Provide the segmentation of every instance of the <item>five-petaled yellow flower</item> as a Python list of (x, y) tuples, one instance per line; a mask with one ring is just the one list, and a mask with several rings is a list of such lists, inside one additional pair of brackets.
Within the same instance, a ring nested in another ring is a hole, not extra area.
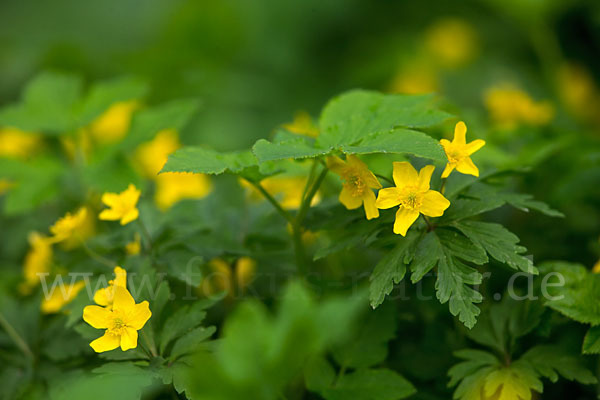
[(102, 220), (111, 220), (109, 221), (120, 220), (120, 225), (125, 225), (137, 219), (139, 215), (139, 211), (137, 205), (141, 192), (131, 183), (126, 190), (120, 193), (104, 193), (102, 197), (102, 202), (110, 208), (102, 211), (98, 217)]
[(82, 230), (86, 224), (87, 210), (85, 207), (81, 207), (76, 213), (72, 214), (68, 212), (53, 225), (49, 229), (52, 235), (52, 242), (60, 242), (78, 236), (83, 240), (81, 233)]
[(138, 330), (141, 330), (152, 314), (149, 308), (149, 303), (146, 301), (137, 304), (129, 292), (124, 288), (120, 286), (114, 286), (115, 290), (114, 295), (114, 300), (112, 309), (91, 305), (84, 308), (83, 313), (83, 320), (95, 328), (107, 330), (103, 336), (91, 342), (90, 345), (97, 353), (113, 350), (120, 346), (122, 351), (125, 351), (137, 347)]
[(112, 308), (113, 304), (116, 287), (121, 287), (126, 288), (127, 280), (127, 272), (122, 268), (117, 265), (114, 269), (115, 279), (108, 281), (108, 287), (98, 289), (94, 295), (93, 301), (97, 304), (108, 308)]
[(430, 180), (435, 167), (432, 165), (425, 166), (418, 173), (410, 163), (406, 162), (393, 162), (393, 177), (396, 187), (381, 189), (378, 194), (376, 204), (378, 208), (385, 209), (391, 208), (399, 205), (400, 207), (396, 214), (394, 229), (394, 233), (405, 236), (408, 229), (416, 220), (420, 214), (432, 217), (438, 217), (443, 215), (444, 211), (449, 207), (450, 203), (441, 193), (430, 189)]
[(368, 168), (366, 164), (357, 157), (350, 154), (346, 156), (346, 161), (341, 160), (339, 157), (334, 156), (327, 159), (327, 164), (330, 170), (340, 176), (343, 182), (343, 188), (339, 196), (339, 201), (348, 209), (352, 210), (364, 206), (367, 219), (371, 219), (379, 217), (379, 212), (375, 204), (376, 197), (372, 189), (380, 189), (382, 186), (375, 176)]
[(446, 167), (442, 174), (442, 178), (447, 178), (454, 169), (461, 173), (475, 176), (479, 176), (479, 171), (471, 159), (470, 156), (485, 145), (485, 141), (480, 139), (475, 140), (467, 144), (466, 141), (466, 134), (467, 128), (464, 122), (460, 121), (455, 126), (453, 142), (443, 139), (440, 142), (444, 149), (448, 160)]

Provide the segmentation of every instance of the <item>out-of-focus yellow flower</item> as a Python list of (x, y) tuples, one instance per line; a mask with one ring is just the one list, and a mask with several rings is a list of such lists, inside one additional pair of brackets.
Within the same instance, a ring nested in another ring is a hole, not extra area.
[(308, 136), (313, 138), (319, 136), (319, 129), (314, 123), (311, 117), (307, 112), (303, 111), (299, 111), (295, 113), (293, 121), (290, 123), (288, 123), (281, 126), (288, 131), (296, 134)]
[(129, 184), (127, 189), (120, 193), (111, 193), (107, 192), (102, 195), (102, 202), (110, 208), (102, 211), (98, 217), (102, 220), (114, 221), (119, 220), (121, 225), (125, 225), (137, 219), (139, 215), (139, 211), (137, 205), (141, 192), (133, 184)]
[(138, 330), (142, 329), (152, 314), (149, 308), (149, 303), (146, 301), (136, 304), (134, 299), (126, 288), (119, 286), (115, 286), (114, 299), (112, 308), (106, 308), (94, 305), (86, 306), (83, 311), (83, 320), (96, 329), (105, 329), (104, 335), (90, 343), (94, 351), (98, 353), (113, 350), (120, 346), (122, 351), (132, 349), (137, 347), (138, 335)]
[(440, 143), (441, 143), (445, 151), (448, 161), (445, 169), (442, 174), (441, 178), (447, 178), (454, 169), (464, 174), (479, 176), (479, 171), (471, 159), (470, 156), (485, 145), (485, 141), (478, 139), (466, 144), (466, 133), (467, 129), (466, 124), (462, 121), (460, 121), (455, 125), (454, 136), (452, 143), (446, 139), (441, 139)]
[[(288, 176), (272, 176), (261, 181), (260, 183), (267, 192), (276, 198), (284, 209), (294, 210), (299, 209), (302, 202), (302, 196), (307, 180), (308, 179), (304, 177)], [(246, 180), (240, 179), (240, 183), (243, 187), (248, 188), (251, 198), (257, 200), (263, 200), (264, 198), (260, 192)], [(320, 194), (318, 191), (311, 201), (311, 205), (315, 205), (319, 203), (321, 198)]]
[(81, 207), (76, 213), (72, 214), (68, 212), (53, 225), (49, 229), (52, 235), (51, 241), (56, 242), (61, 242), (73, 238), (78, 241), (83, 240), (82, 231), (85, 233), (86, 220), (88, 211), (86, 207)]
[(160, 171), (166, 162), (169, 155), (181, 147), (177, 132), (171, 129), (168, 129), (158, 132), (154, 139), (139, 146), (136, 151), (135, 157), (143, 172), (149, 179), (156, 179)]
[(580, 118), (594, 120), (600, 123), (600, 117), (598, 111), (600, 108), (600, 91), (591, 74), (583, 66), (572, 63), (566, 63), (559, 69), (558, 76), (558, 84), (561, 97), (567, 108), (572, 114)]
[(140, 234), (136, 232), (134, 235), (134, 240), (130, 242), (125, 245), (125, 250), (128, 255), (138, 255), (141, 251), (141, 238)]
[(6, 192), (12, 187), (14, 183), (6, 179), (0, 179), (0, 195), (4, 194)]
[(425, 35), (425, 45), (427, 50), (430, 54), (433, 61), (438, 63), (445, 67), (454, 68), (465, 64), (473, 59), (478, 52), (477, 36), (472, 26), (463, 20), (454, 18), (443, 18), (431, 25), (428, 29)]
[(554, 116), (554, 109), (552, 105), (546, 101), (535, 102), (527, 93), (511, 85), (503, 85), (488, 89), (485, 94), (485, 104), (492, 119), (500, 126), (504, 128), (511, 129), (522, 123), (537, 126), (541, 126), (550, 122)]
[(423, 61), (415, 61), (417, 62), (412, 62), (400, 68), (390, 84), (390, 93), (413, 94), (419, 94), (430, 93), (439, 91), (439, 85), (437, 73), (435, 69), (430, 63)]
[(74, 160), (80, 157), (89, 157), (92, 152), (93, 148), (92, 143), (90, 136), (89, 131), (85, 129), (81, 129), (73, 135), (69, 136), (61, 136), (60, 138), (61, 144), (65, 152), (70, 159)]
[(385, 209), (391, 208), (399, 205), (393, 230), (395, 234), (399, 234), (405, 236), (409, 228), (416, 220), (420, 214), (433, 217), (438, 217), (442, 215), (446, 209), (450, 206), (450, 202), (440, 193), (430, 189), (430, 180), (435, 167), (432, 165), (425, 166), (418, 173), (410, 163), (406, 162), (393, 162), (393, 179), (396, 187), (380, 189), (376, 203), (378, 208)]
[(127, 286), (127, 271), (117, 265), (114, 269), (115, 280), (108, 280), (108, 287), (98, 289), (94, 295), (93, 299), (95, 303), (103, 307), (112, 308), (113, 306), (114, 297), (117, 286), (124, 288), (128, 287)]
[(235, 271), (231, 265), (221, 258), (215, 258), (208, 263), (208, 269), (206, 274), (199, 287), (200, 293), (207, 297), (215, 295), (222, 292), (226, 292), (229, 298), (233, 297), (235, 293), (242, 294), (246, 288), (250, 285), (255, 276), (256, 268), (256, 261), (248, 257), (241, 257), (235, 262)]
[(170, 172), (160, 174), (156, 179), (156, 185), (155, 202), (160, 209), (165, 210), (180, 201), (186, 199), (199, 199), (204, 197), (210, 193), (212, 189), (212, 185), (210, 179), (205, 174), (179, 173), (174, 173)]
[(128, 132), (133, 114), (140, 106), (136, 100), (113, 103), (106, 111), (90, 124), (89, 131), (95, 141), (101, 143), (108, 143), (115, 142), (123, 138)]
[(379, 217), (379, 211), (375, 205), (376, 197), (372, 189), (379, 189), (382, 187), (380, 183), (373, 173), (368, 169), (367, 165), (354, 155), (348, 154), (345, 161), (336, 156), (328, 157), (327, 162), (328, 167), (331, 171), (340, 176), (343, 182), (343, 187), (338, 199), (347, 209), (352, 210), (363, 206), (366, 214), (366, 218), (370, 220)]
[(41, 139), (39, 135), (34, 133), (26, 132), (17, 129), (8, 127), (0, 129), (0, 157), (20, 158), (21, 159), (29, 157), (41, 146)]
[(599, 274), (600, 272), (600, 260), (598, 261), (597, 261), (593, 268), (593, 273), (595, 273)]
[(54, 290), (50, 296), (42, 300), (41, 309), (42, 312), (47, 314), (59, 312), (63, 307), (73, 301), (77, 295), (85, 286), (85, 281), (77, 281), (77, 282), (66, 285), (62, 283), (54, 288)]
[(51, 239), (36, 232), (31, 232), (28, 238), (30, 249), (25, 258), (23, 266), (24, 281), (20, 288), (21, 291), (24, 295), (30, 293), (32, 289), (40, 283), (40, 278), (39, 274), (49, 273), (52, 262), (53, 254), (52, 243)]
[(80, 225), (77, 229), (77, 235), (73, 235), (69, 237), (62, 242), (62, 247), (67, 250), (75, 248), (81, 245), (81, 242), (86, 240), (94, 235), (96, 231), (96, 221), (94, 215), (91, 210), (87, 207), (81, 207), (86, 209), (85, 215), (81, 221)]

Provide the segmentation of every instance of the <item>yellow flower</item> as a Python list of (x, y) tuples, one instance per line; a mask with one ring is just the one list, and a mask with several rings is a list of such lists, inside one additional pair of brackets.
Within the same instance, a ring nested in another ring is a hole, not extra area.
[(62, 309), (66, 305), (73, 301), (77, 295), (85, 286), (85, 281), (79, 281), (70, 284), (67, 288), (63, 283), (55, 287), (50, 297), (42, 299), (41, 310), (45, 314), (56, 313)]
[(220, 258), (212, 259), (208, 264), (208, 270), (199, 287), (200, 293), (205, 296), (209, 297), (225, 291), (230, 298), (234, 295), (234, 291), (237, 289), (238, 293), (242, 294), (245, 288), (248, 287), (254, 278), (256, 269), (256, 261), (248, 257), (240, 257), (235, 264), (235, 271), (229, 263)]
[(571, 113), (578, 117), (591, 120), (600, 121), (597, 110), (600, 109), (600, 91), (593, 77), (587, 69), (580, 65), (572, 63), (568, 63), (561, 66), (558, 72), (558, 86), (561, 97), (566, 106)]
[(445, 169), (442, 174), (442, 178), (447, 178), (454, 169), (464, 174), (469, 174), (478, 177), (480, 172), (471, 159), (470, 156), (485, 145), (485, 141), (480, 139), (475, 140), (467, 144), (466, 141), (466, 134), (467, 128), (465, 123), (460, 121), (455, 125), (454, 136), (452, 143), (446, 139), (441, 139), (440, 143), (441, 143), (448, 159), (448, 162)]
[(512, 129), (522, 123), (537, 126), (545, 125), (551, 121), (554, 115), (554, 110), (552, 106), (549, 102), (535, 102), (528, 94), (521, 90), (510, 85), (502, 85), (488, 90), (485, 94), (485, 104), (493, 120), (502, 127), (508, 129)]
[(15, 128), (2, 128), (0, 131), (0, 157), (23, 158), (27, 158), (38, 149), (41, 143), (40, 136), (36, 134), (28, 132), (25, 132)]
[(405, 236), (408, 229), (416, 220), (420, 214), (432, 217), (438, 217), (443, 215), (444, 211), (449, 207), (450, 203), (441, 193), (430, 189), (430, 180), (435, 167), (432, 165), (425, 166), (418, 173), (410, 163), (406, 162), (393, 162), (393, 177), (396, 187), (380, 189), (376, 203), (377, 208), (386, 209), (391, 208), (399, 205), (394, 226), (394, 233)]
[(32, 288), (40, 283), (39, 273), (49, 273), (53, 256), (52, 241), (51, 239), (36, 232), (31, 232), (28, 238), (31, 247), (24, 260), (23, 270), (25, 282), (21, 286), (21, 291), (25, 294), (30, 293)]
[(411, 94), (417, 94), (430, 93), (439, 91), (439, 85), (437, 73), (434, 67), (428, 61), (413, 61), (399, 69), (399, 70), (394, 77), (390, 86), (390, 92), (394, 93)]
[(338, 157), (334, 156), (327, 159), (328, 168), (333, 172), (340, 176), (343, 182), (343, 187), (338, 200), (349, 210), (356, 209), (363, 206), (368, 220), (379, 217), (379, 212), (375, 204), (376, 197), (372, 189), (380, 189), (382, 186), (373, 173), (368, 169), (367, 165), (354, 155), (348, 154), (345, 162)]
[(81, 245), (82, 241), (84, 241), (93, 236), (95, 232), (95, 219), (93, 214), (88, 207), (81, 207), (85, 209), (85, 215), (82, 219), (77, 229), (77, 235), (73, 235), (69, 237), (62, 242), (62, 248), (69, 250)]
[(78, 241), (81, 237), (81, 232), (86, 223), (87, 213), (86, 207), (82, 207), (74, 214), (67, 212), (65, 216), (61, 218), (52, 226), (49, 229), (52, 235), (52, 241), (56, 243), (73, 238)]
[(255, 260), (249, 257), (241, 257), (237, 260), (235, 273), (236, 279), (236, 286), (241, 294), (247, 286), (252, 282), (255, 276), (257, 264)]
[[(262, 180), (260, 184), (268, 193), (277, 198), (283, 209), (290, 210), (294, 210), (299, 208), (302, 202), (303, 191), (308, 178), (293, 176), (274, 176)], [(253, 186), (247, 180), (241, 179), (239, 181), (242, 186), (249, 189), (250, 198), (254, 200), (264, 200), (264, 196)], [(311, 205), (317, 205), (320, 201), (320, 194), (318, 191), (312, 200)]]
[(473, 59), (477, 51), (477, 44), (476, 35), (473, 29), (469, 24), (462, 20), (453, 18), (445, 18), (438, 21), (431, 26), (426, 33), (425, 42), (426, 48), (431, 55), (434, 61), (451, 68), (460, 66)]
[(122, 268), (117, 265), (114, 269), (115, 279), (108, 281), (108, 287), (98, 289), (94, 295), (93, 299), (95, 303), (101, 306), (112, 308), (116, 287), (127, 288), (127, 272)]
[(181, 147), (177, 132), (171, 129), (166, 129), (157, 133), (154, 139), (146, 143), (141, 144), (136, 150), (135, 157), (143, 172), (149, 179), (156, 179), (160, 171), (166, 162), (169, 155)]
[(134, 111), (139, 108), (139, 104), (136, 100), (113, 103), (106, 111), (90, 124), (89, 129), (92, 136), (97, 142), (104, 143), (108, 143), (117, 141), (123, 138), (128, 131)]
[(140, 234), (136, 232), (134, 235), (134, 240), (126, 244), (125, 249), (126, 253), (129, 255), (136, 255), (140, 253), (141, 249), (141, 238)]
[(104, 193), (102, 197), (102, 202), (110, 208), (102, 211), (98, 217), (102, 220), (107, 220), (111, 221), (120, 220), (120, 225), (125, 225), (137, 219), (139, 215), (139, 211), (137, 205), (141, 192), (131, 183), (126, 190), (120, 193)]
[(293, 121), (289, 123), (282, 125), (283, 128), (292, 133), (308, 136), (313, 138), (319, 136), (319, 130), (317, 126), (313, 123), (312, 119), (308, 113), (304, 111), (299, 111), (295, 113)]
[(593, 273), (600, 274), (600, 260), (598, 261), (597, 261), (593, 268)]
[(161, 174), (156, 177), (156, 183), (155, 202), (160, 209), (165, 210), (169, 208), (181, 200), (188, 199), (199, 199), (208, 195), (212, 189), (212, 185), (210, 179), (205, 174), (179, 173), (174, 173), (170, 172)]
[(138, 332), (142, 328), (152, 315), (147, 300), (137, 304), (129, 292), (124, 288), (119, 286), (115, 286), (114, 300), (112, 309), (102, 307), (94, 305), (86, 306), (83, 311), (83, 320), (96, 329), (106, 329), (105, 334), (101, 337), (91, 342), (90, 345), (94, 351), (99, 353), (112, 350), (120, 346), (122, 351), (137, 348)]

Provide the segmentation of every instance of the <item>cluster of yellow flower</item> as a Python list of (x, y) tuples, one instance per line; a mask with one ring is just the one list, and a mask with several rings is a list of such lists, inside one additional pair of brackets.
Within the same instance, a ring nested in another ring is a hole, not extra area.
[(550, 122), (554, 116), (554, 107), (547, 101), (536, 102), (524, 91), (511, 84), (503, 84), (491, 88), (487, 90), (484, 96), (485, 104), (493, 121), (500, 127), (508, 129), (512, 129), (521, 124), (537, 126), (541, 126)]
[[(427, 165), (417, 172), (409, 162), (393, 162), (393, 180), (395, 187), (383, 188), (375, 175), (368, 169), (367, 165), (354, 155), (348, 154), (345, 161), (337, 157), (329, 157), (327, 166), (343, 180), (343, 188), (339, 197), (340, 202), (348, 209), (356, 209), (363, 206), (368, 220), (379, 217), (379, 209), (387, 209), (399, 206), (394, 226), (394, 233), (405, 236), (410, 227), (420, 215), (435, 217), (440, 217), (451, 204), (440, 192), (430, 189), (430, 180), (435, 169), (434, 165)], [(469, 157), (486, 143), (479, 139), (466, 144), (466, 125), (461, 121), (456, 124), (452, 142), (442, 138), (441, 143), (449, 160), (441, 178), (447, 178), (454, 169), (464, 174), (478, 176), (480, 172)], [(377, 198), (372, 189), (379, 190)]]
[(115, 279), (108, 282), (108, 287), (97, 290), (94, 296), (94, 302), (99, 305), (86, 306), (83, 311), (83, 320), (96, 329), (105, 329), (104, 335), (89, 344), (97, 353), (113, 350), (120, 346), (122, 351), (136, 348), (138, 340), (138, 330), (142, 329), (152, 315), (147, 300), (137, 304), (127, 289), (127, 272), (122, 268), (118, 266), (114, 268)]

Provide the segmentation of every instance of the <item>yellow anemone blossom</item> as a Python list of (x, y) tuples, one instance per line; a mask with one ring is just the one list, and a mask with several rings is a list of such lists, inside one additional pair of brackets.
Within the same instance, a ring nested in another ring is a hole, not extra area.
[(236, 290), (238, 294), (243, 294), (245, 288), (248, 287), (255, 277), (256, 267), (257, 264), (255, 260), (249, 257), (240, 257), (235, 264), (235, 269), (227, 262), (220, 258), (213, 259), (208, 264), (208, 269), (205, 277), (202, 281), (199, 288), (201, 294), (207, 297), (223, 292), (227, 292), (228, 296), (231, 298)]
[(32, 154), (39, 146), (41, 141), (39, 135), (29, 132), (25, 132), (15, 128), (2, 128), (0, 131), (0, 156), (15, 158), (26, 158)]
[(119, 220), (121, 225), (125, 225), (137, 219), (139, 215), (139, 211), (137, 205), (141, 192), (131, 183), (126, 190), (120, 193), (104, 193), (102, 197), (102, 202), (110, 208), (102, 211), (98, 217), (102, 220), (114, 221)]
[(52, 242), (61, 242), (73, 238), (77, 240), (83, 239), (80, 233), (86, 224), (87, 212), (87, 208), (81, 207), (78, 211), (73, 214), (68, 212), (53, 225), (49, 229), (52, 235)]
[(599, 122), (598, 109), (600, 109), (600, 91), (591, 73), (584, 66), (573, 63), (566, 63), (560, 67), (558, 74), (558, 86), (561, 97), (566, 106), (571, 113), (578, 117)]
[(436, 22), (430, 27), (426, 33), (425, 42), (426, 48), (435, 61), (446, 67), (452, 68), (463, 65), (472, 59), (477, 52), (477, 43), (475, 31), (468, 23), (462, 20), (454, 18), (445, 18)]
[(156, 179), (160, 171), (166, 162), (169, 155), (181, 147), (177, 132), (172, 129), (166, 129), (157, 133), (153, 140), (142, 144), (136, 149), (135, 158), (145, 176), (151, 179)]
[(450, 203), (441, 193), (430, 189), (430, 180), (435, 167), (432, 165), (425, 166), (418, 173), (410, 163), (406, 162), (393, 162), (393, 179), (396, 187), (380, 189), (376, 203), (377, 208), (386, 209), (400, 205), (397, 212), (394, 227), (394, 233), (405, 236), (409, 228), (421, 214), (432, 217), (438, 217), (443, 215), (444, 211), (449, 207)]
[(85, 215), (82, 219), (77, 229), (77, 235), (73, 235), (63, 241), (61, 245), (64, 249), (69, 250), (81, 245), (82, 241), (84, 241), (91, 237), (95, 234), (95, 218), (91, 210), (87, 207), (82, 207), (86, 209)]
[(393, 78), (389, 89), (392, 93), (413, 94), (419, 94), (436, 92), (440, 90), (440, 86), (437, 72), (435, 67), (429, 62), (425, 60), (415, 60), (401, 67)]
[(50, 296), (43, 299), (41, 306), (41, 311), (47, 314), (59, 312), (63, 307), (73, 301), (77, 295), (85, 286), (85, 281), (78, 281), (68, 285), (68, 286), (63, 283), (56, 286)]
[(39, 274), (44, 273), (49, 273), (53, 256), (52, 241), (51, 239), (36, 232), (31, 232), (28, 238), (31, 247), (25, 258), (23, 268), (24, 277), (25, 281), (21, 287), (22, 292), (26, 294), (30, 292), (33, 287), (40, 283), (40, 279)]
[(170, 172), (161, 174), (156, 177), (156, 185), (155, 202), (161, 210), (166, 210), (178, 202), (185, 199), (199, 199), (208, 195), (212, 189), (212, 185), (210, 180), (207, 175), (202, 174), (182, 173), (176, 173)]
[(339, 157), (334, 156), (327, 159), (328, 168), (333, 172), (340, 176), (343, 182), (343, 187), (338, 200), (349, 210), (356, 209), (363, 206), (368, 220), (379, 217), (379, 212), (375, 204), (376, 197), (372, 189), (380, 189), (382, 186), (373, 173), (368, 169), (367, 165), (354, 155), (346, 155), (346, 161), (341, 160)]
[(141, 249), (141, 238), (140, 234), (136, 232), (134, 235), (134, 240), (130, 242), (125, 245), (125, 250), (128, 255), (136, 255), (140, 253)]
[(95, 303), (101, 306), (112, 308), (113, 304), (115, 291), (116, 286), (126, 288), (127, 286), (127, 271), (117, 265), (114, 269), (115, 279), (108, 281), (108, 287), (98, 289), (94, 295), (93, 299)]
[(541, 126), (550, 122), (554, 116), (554, 108), (548, 101), (537, 102), (532, 99), (526, 92), (511, 85), (504, 85), (491, 88), (485, 93), (485, 104), (493, 120), (501, 127), (508, 129), (512, 129), (522, 123), (537, 126)]
[(142, 328), (152, 315), (147, 300), (137, 304), (127, 289), (119, 286), (115, 286), (114, 300), (112, 309), (102, 307), (94, 305), (86, 306), (83, 311), (83, 320), (96, 329), (106, 329), (105, 334), (101, 337), (91, 342), (90, 345), (94, 351), (99, 353), (112, 350), (120, 346), (122, 351), (137, 348), (138, 332)]
[(466, 141), (466, 134), (467, 128), (465, 123), (460, 121), (455, 125), (454, 136), (452, 143), (446, 139), (442, 139), (440, 142), (443, 147), (448, 159), (448, 162), (445, 169), (442, 174), (442, 178), (447, 178), (454, 169), (464, 174), (479, 176), (479, 171), (471, 159), (470, 156), (485, 145), (485, 141), (480, 139), (475, 140), (467, 144)]
[(283, 128), (292, 133), (312, 137), (317, 137), (319, 134), (319, 129), (314, 123), (311, 117), (307, 112), (303, 111), (299, 111), (294, 114), (293, 122), (282, 125)]
[(94, 139), (98, 142), (103, 143), (108, 143), (117, 141), (123, 138), (128, 131), (134, 111), (139, 108), (139, 103), (134, 100), (114, 103), (102, 114), (90, 124), (89, 131)]

